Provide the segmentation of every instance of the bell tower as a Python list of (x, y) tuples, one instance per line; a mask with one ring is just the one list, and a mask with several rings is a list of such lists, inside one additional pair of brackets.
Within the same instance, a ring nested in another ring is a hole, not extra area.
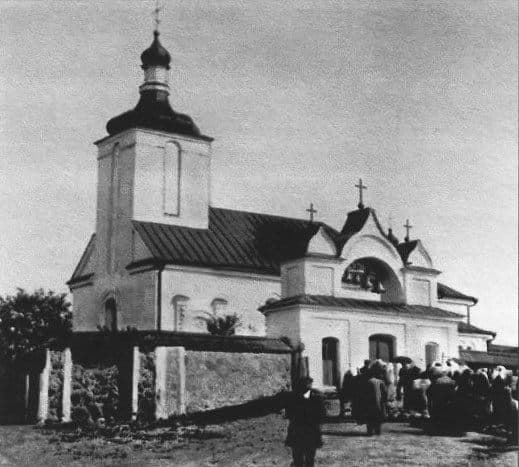
[(140, 98), (136, 107), (109, 120), (106, 126), (108, 136), (96, 142), (98, 149), (98, 175), (96, 239), (98, 254), (98, 271), (111, 274), (128, 264), (126, 256), (131, 249), (131, 220), (135, 220), (202, 229), (208, 228), (208, 213), (210, 201), (210, 162), (212, 138), (203, 135), (190, 117), (172, 109), (169, 100), (170, 91), (169, 76), (171, 56), (159, 41), (159, 31), (155, 29), (152, 44), (141, 55), (142, 68), (144, 72), (144, 82), (139, 86)]

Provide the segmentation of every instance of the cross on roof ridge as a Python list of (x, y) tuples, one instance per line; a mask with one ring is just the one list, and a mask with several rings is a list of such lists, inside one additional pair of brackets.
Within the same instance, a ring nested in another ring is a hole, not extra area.
[(318, 211), (314, 209), (314, 207), (313, 203), (310, 203), (310, 207), (305, 210), (310, 213), (310, 222), (313, 222), (314, 218), (314, 214), (318, 212)]
[(360, 209), (364, 209), (363, 198), (363, 190), (366, 190), (368, 187), (364, 185), (361, 178), (359, 178), (359, 184), (354, 186), (359, 189), (359, 199), (358, 208)]
[(405, 224), (403, 225), (406, 229), (406, 233), (405, 242), (409, 242), (410, 238), (409, 236), (410, 230), (410, 229), (414, 227), (409, 223), (409, 219), (407, 219)]

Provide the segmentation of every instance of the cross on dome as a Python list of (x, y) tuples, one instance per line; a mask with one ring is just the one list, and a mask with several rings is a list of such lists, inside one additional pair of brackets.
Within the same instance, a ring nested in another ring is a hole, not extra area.
[(310, 203), (310, 207), (305, 211), (309, 212), (310, 216), (310, 222), (313, 222), (314, 218), (314, 214), (318, 212), (318, 211), (314, 209), (314, 207), (313, 203)]
[(159, 15), (160, 11), (164, 8), (159, 6), (159, 0), (156, 0), (156, 6), (153, 12), (154, 16), (155, 27), (155, 31), (158, 32), (159, 30), (159, 26), (160, 22)]
[(354, 186), (359, 189), (359, 199), (358, 208), (360, 209), (364, 209), (363, 198), (363, 190), (367, 190), (367, 186), (363, 185), (362, 179), (359, 179), (359, 184)]

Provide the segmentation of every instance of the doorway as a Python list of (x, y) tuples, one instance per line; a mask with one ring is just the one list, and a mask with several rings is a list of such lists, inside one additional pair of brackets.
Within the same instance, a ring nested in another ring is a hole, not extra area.
[(339, 368), (339, 339), (332, 337), (327, 337), (322, 340), (322, 355), (323, 377), (323, 385), (339, 387), (340, 383)]

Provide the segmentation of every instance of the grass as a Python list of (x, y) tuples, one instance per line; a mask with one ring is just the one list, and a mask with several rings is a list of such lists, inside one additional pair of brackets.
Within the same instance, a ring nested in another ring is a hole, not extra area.
[[(191, 425), (174, 428), (160, 428), (132, 431), (128, 427), (104, 436), (79, 434), (74, 431), (61, 431), (23, 426), (0, 426), (0, 465), (4, 460), (4, 465), (62, 465), (71, 466), (86, 465), (187, 466), (255, 466), (290, 465), (290, 454), (284, 443), (287, 422), (281, 415), (273, 414), (264, 416), (209, 425)], [(440, 466), (517, 466), (517, 452), (506, 445), (504, 439), (472, 432), (463, 437), (443, 436), (429, 436), (419, 429), (403, 423), (386, 423), (381, 437), (365, 437), (365, 427), (331, 418), (323, 427), (325, 446), (318, 452), (316, 466), (390, 466), (413, 465)]]

